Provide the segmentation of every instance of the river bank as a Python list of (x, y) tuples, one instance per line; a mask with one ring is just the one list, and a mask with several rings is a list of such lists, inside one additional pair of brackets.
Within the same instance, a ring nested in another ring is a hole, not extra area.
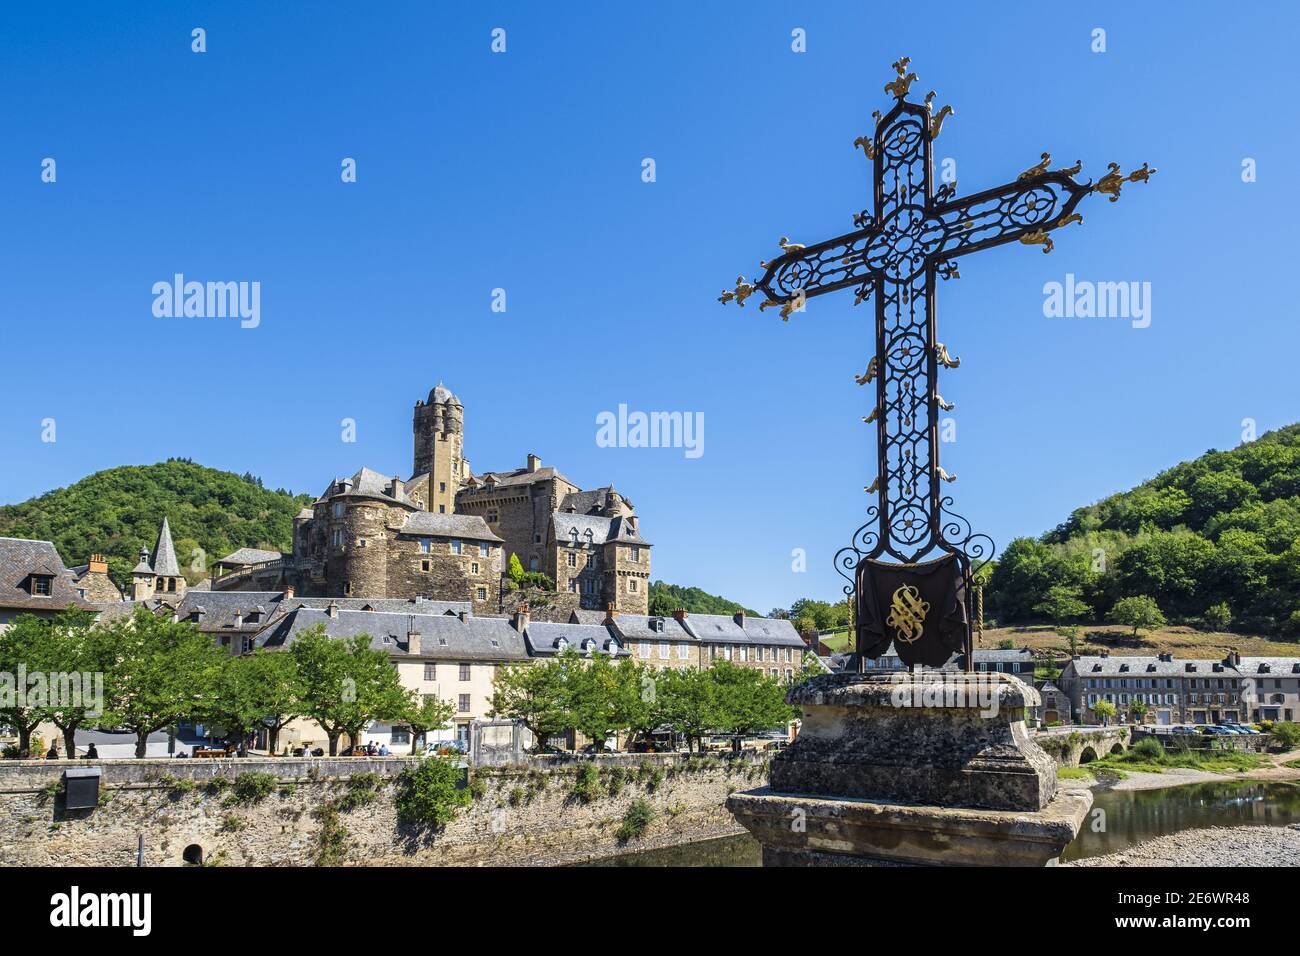
[(1060, 783), (1063, 788), (1085, 788), (1097, 791), (1133, 791), (1165, 788), (1191, 784), (1243, 780), (1267, 782), (1300, 781), (1300, 767), (1290, 767), (1283, 765), (1300, 757), (1300, 750), (1268, 757), (1272, 764), (1246, 771), (1231, 773), (1172, 767), (1159, 772), (1140, 771), (1123, 769), (1124, 777), (1119, 777), (1100, 769), (1101, 776), (1090, 781), (1082, 778), (1063, 779)]
[(1113, 853), (1070, 861), (1063, 866), (1100, 867), (1243, 867), (1300, 866), (1300, 823), (1284, 827), (1255, 826), (1235, 827), (1214, 827), (1186, 830), (1156, 838)]

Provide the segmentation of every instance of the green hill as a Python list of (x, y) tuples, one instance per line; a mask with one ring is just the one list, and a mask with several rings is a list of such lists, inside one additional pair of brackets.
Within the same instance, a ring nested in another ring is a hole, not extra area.
[(110, 573), (119, 585), (127, 583), (141, 546), (153, 549), (162, 517), (167, 516), (182, 569), (191, 583), (207, 575), (205, 569), (195, 567), (195, 549), (202, 549), (209, 563), (242, 546), (288, 551), (292, 545), (292, 518), (312, 497), (263, 489), (260, 479), (207, 468), (181, 458), (152, 465), (118, 467), (95, 473), (66, 488), (60, 488), (19, 504), (0, 506), (0, 535), (52, 540), (68, 565), (83, 564), (91, 553), (102, 553), (109, 559)]
[(1156, 600), (1164, 614), (1176, 622), (1238, 627), (1253, 632), (1300, 634), (1300, 423), (1271, 432), (1229, 451), (1211, 451), (1175, 466), (1134, 488), (1073, 512), (1068, 520), (1039, 539), (1022, 538), (1012, 541), (999, 558), (987, 584), (986, 607), (1002, 623), (1065, 619), (1102, 620), (1120, 598), (1146, 595)]
[(740, 604), (706, 592), (696, 587), (684, 587), (654, 580), (650, 585), (649, 602), (649, 613), (666, 616), (671, 615), (674, 610), (683, 608), (690, 613), (711, 614), (733, 614), (738, 611), (743, 611), (748, 615), (758, 617), (757, 612), (745, 608)]

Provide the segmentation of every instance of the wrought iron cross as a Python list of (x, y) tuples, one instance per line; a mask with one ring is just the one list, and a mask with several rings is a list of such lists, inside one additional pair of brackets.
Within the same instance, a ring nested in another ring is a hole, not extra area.
[(908, 71), (909, 57), (892, 64), (897, 77), (884, 87), (897, 101), (885, 116), (875, 113), (875, 133), (854, 140), (873, 164), (874, 207), (854, 215), (855, 231), (807, 247), (781, 238), (782, 256), (760, 264), (764, 275), (751, 284), (741, 276), (718, 300), (742, 305), (753, 292), (763, 292), (760, 310), (777, 306), (784, 321), (808, 299), (844, 288), (855, 288), (855, 304), (875, 296), (876, 350), (858, 384), (876, 384), (874, 409), (862, 420), (877, 427), (878, 474), (866, 491), (878, 497), (850, 546), (836, 555), (837, 570), (851, 581), (845, 592), (853, 593), (852, 571), (863, 558), (887, 558), (908, 566), (938, 553), (957, 555), (968, 581), (974, 568), (992, 556), (993, 542), (985, 535), (972, 535), (969, 523), (949, 510), (952, 498), (940, 494), (941, 483), (956, 480), (938, 464), (938, 413), (954, 408), (937, 393), (938, 369), (961, 364), (936, 337), (935, 280), (958, 278), (957, 258), (1012, 241), (1053, 250), (1050, 232), (1083, 219), (1074, 209), (1085, 196), (1096, 191), (1116, 202), (1124, 182), (1144, 182), (1157, 171), (1146, 166), (1124, 176), (1113, 162), (1102, 179), (1081, 185), (1074, 180), (1083, 164), (1051, 171), (1049, 153), (1010, 183), (958, 200), (954, 182), (934, 188), (932, 145), (952, 107), (932, 113), (933, 90), (920, 105), (906, 99), (917, 74)]

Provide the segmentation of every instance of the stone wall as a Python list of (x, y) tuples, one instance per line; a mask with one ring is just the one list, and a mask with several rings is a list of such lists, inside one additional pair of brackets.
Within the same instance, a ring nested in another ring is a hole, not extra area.
[[(232, 865), (313, 865), (324, 850), (345, 865), (548, 865), (586, 861), (627, 851), (672, 845), (741, 832), (723, 803), (730, 793), (766, 784), (766, 761), (753, 755), (734, 760), (689, 758), (684, 755), (608, 755), (596, 758), (540, 757), (523, 766), (474, 771), (474, 803), (438, 834), (397, 824), (391, 783), (381, 786), (376, 799), (350, 810), (321, 811), (349, 793), (352, 775), (373, 773), (391, 782), (410, 762), (407, 758), (170, 760), (102, 761), (101, 806), (91, 811), (66, 811), (62, 793), (53, 793), (65, 768), (93, 764), (63, 761), (5, 761), (0, 768), (0, 865), (134, 866), (138, 839), (143, 835), (146, 866), (180, 865), (197, 848), (205, 862)], [(279, 783), (272, 793), (253, 803), (236, 803), (230, 789), (213, 790), (213, 777), (231, 781), (249, 771), (273, 774)], [(637, 799), (647, 800), (656, 812), (644, 836), (621, 845), (616, 833), (629, 806)], [(587, 803), (573, 796), (578, 766), (594, 763), (600, 770), (599, 796)], [(623, 772), (620, 785), (614, 786), (615, 770)]]

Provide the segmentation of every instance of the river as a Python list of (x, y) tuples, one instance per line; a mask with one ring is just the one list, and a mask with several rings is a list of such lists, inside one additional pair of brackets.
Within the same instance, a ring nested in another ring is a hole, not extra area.
[[(1065, 850), (1062, 861), (1111, 853), (1154, 838), (1182, 830), (1215, 826), (1284, 825), (1300, 822), (1300, 784), (1241, 780), (1192, 784), (1152, 790), (1094, 792), (1094, 804), (1078, 838)], [(747, 834), (653, 850), (630, 853), (588, 864), (592, 866), (659, 867), (756, 867), (761, 865), (760, 845)]]

